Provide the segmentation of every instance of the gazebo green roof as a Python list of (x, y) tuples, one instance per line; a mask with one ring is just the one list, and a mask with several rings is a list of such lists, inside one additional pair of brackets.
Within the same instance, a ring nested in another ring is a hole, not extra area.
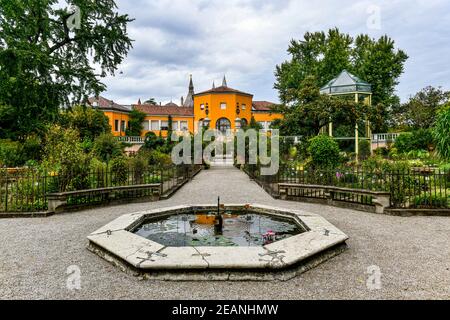
[(332, 80), (319, 91), (323, 94), (330, 94), (328, 95), (351, 93), (365, 93), (369, 94), (372, 93), (372, 86), (368, 83), (362, 80), (356, 76), (350, 73), (345, 69), (341, 74)]

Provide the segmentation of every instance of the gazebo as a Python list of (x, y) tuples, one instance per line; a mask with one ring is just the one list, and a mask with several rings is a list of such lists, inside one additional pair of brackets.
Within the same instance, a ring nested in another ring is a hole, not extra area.
[[(372, 86), (346, 70), (343, 70), (337, 77), (333, 79), (320, 89), (320, 93), (332, 96), (354, 96), (355, 103), (361, 102), (370, 107), (372, 103)], [(359, 126), (356, 122), (355, 131), (355, 146), (356, 158), (358, 161), (359, 155)], [(371, 140), (371, 132), (370, 123), (366, 118), (365, 123), (366, 139)], [(333, 123), (330, 123), (329, 128), (329, 135), (333, 137)]]

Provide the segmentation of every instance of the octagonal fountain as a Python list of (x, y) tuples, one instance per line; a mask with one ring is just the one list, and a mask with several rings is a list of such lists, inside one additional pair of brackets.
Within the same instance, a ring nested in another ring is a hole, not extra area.
[(145, 279), (180, 280), (288, 280), (335, 256), (345, 250), (348, 237), (341, 231), (320, 216), (302, 211), (278, 208), (255, 204), (253, 205), (224, 205), (214, 206), (204, 205), (182, 206), (152, 210), (124, 215), (113, 221), (90, 235), (88, 249), (125, 271)]

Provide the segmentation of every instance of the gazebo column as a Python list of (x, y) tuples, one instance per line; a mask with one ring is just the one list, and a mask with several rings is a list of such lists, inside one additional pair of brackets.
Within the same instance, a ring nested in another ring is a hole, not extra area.
[[(356, 119), (355, 132), (355, 147), (356, 163), (359, 163), (359, 126), (357, 121)], [(355, 102), (358, 103), (359, 101), (359, 95), (357, 92), (355, 95)]]
[(333, 137), (333, 124), (331, 120), (331, 119), (330, 117), (329, 130), (329, 136), (332, 137)]

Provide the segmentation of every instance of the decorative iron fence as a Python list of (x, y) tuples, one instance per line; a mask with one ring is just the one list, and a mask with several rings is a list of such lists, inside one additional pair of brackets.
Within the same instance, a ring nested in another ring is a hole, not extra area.
[(109, 169), (101, 170), (103, 169), (80, 172), (73, 172), (62, 174), (55, 173), (39, 170), (30, 169), (24, 170), (13, 170), (0, 169), (0, 212), (45, 212), (48, 208), (48, 204), (47, 195), (53, 193), (86, 190), (113, 187), (142, 185), (147, 184), (161, 184), (161, 194), (168, 194), (192, 177), (197, 172), (201, 170), (201, 166), (195, 165), (176, 165), (163, 167), (151, 167), (144, 170), (139, 170), (131, 169), (121, 172), (115, 172)]
[(260, 176), (260, 167), (256, 165), (246, 165), (243, 170), (273, 196), (279, 195), (278, 184), (283, 183), (349, 188), (357, 190), (380, 191), (390, 192), (391, 208), (396, 209), (450, 209), (450, 170), (443, 170), (428, 168), (419, 168), (406, 171), (380, 171), (382, 170), (369, 171), (358, 169), (312, 170), (303, 170), (291, 165), (282, 165), (278, 173), (272, 176)]

